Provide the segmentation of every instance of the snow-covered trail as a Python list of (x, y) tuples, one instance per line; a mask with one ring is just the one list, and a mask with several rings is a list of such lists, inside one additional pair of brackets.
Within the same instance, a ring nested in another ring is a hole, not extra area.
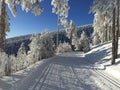
[(54, 58), (47, 61), (34, 70), (33, 72), (24, 79), (14, 85), (15, 86), (10, 89), (13, 90), (119, 90), (120, 88), (119, 88), (115, 85), (110, 82), (106, 79), (102, 77), (97, 73), (95, 71), (91, 63), (86, 60), (85, 57), (70, 57), (56, 56), (58, 57), (54, 57)]

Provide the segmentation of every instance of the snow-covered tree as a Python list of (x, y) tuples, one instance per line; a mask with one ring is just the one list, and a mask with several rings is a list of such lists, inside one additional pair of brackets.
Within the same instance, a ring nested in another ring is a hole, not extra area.
[(79, 38), (75, 35), (73, 33), (72, 44), (73, 46), (74, 44), (75, 48), (76, 51), (80, 50), (80, 45)]
[(111, 39), (111, 36), (112, 32), (111, 34), (112, 28), (111, 30), (112, 25), (112, 21), (113, 15), (112, 16), (113, 12), (112, 14), (114, 8), (116, 8), (116, 6), (117, 0), (109, 0), (111, 1), (105, 0), (94, 0), (93, 5), (91, 7), (91, 13), (92, 11), (95, 15), (94, 16), (94, 30), (96, 33), (97, 31), (100, 38), (101, 42), (102, 43)]
[(78, 37), (74, 35), (72, 41), (73, 39), (72, 43), (75, 47), (76, 52), (77, 51), (81, 51), (88, 52), (90, 50), (90, 46), (88, 38), (85, 32), (83, 31), (80, 38), (78, 38)]
[(69, 25), (66, 29), (66, 31), (67, 35), (70, 40), (71, 45), (72, 43), (73, 34), (75, 34), (76, 28), (77, 28), (74, 23), (73, 20), (71, 20)]
[(20, 70), (27, 67), (26, 64), (27, 66), (26, 61), (26, 52), (24, 43), (22, 43), (18, 51), (17, 56), (17, 60), (19, 65), (18, 66), (19, 70)]
[(52, 7), (53, 5), (52, 12), (58, 15), (58, 24), (57, 22), (58, 26), (57, 38), (57, 42), (56, 44), (58, 47), (59, 41), (59, 33), (61, 22), (64, 23), (62, 22), (66, 20), (65, 19), (68, 17), (68, 13), (70, 6), (69, 8), (68, 1), (70, 0), (52, 0), (51, 3)]
[(100, 41), (98, 33), (94, 31), (93, 35), (92, 36), (92, 41), (93, 45), (96, 45), (100, 43)]
[(90, 46), (89, 41), (85, 32), (83, 31), (81, 35), (80, 41), (83, 48), (84, 53), (85, 52), (88, 52), (90, 50)]
[[(14, 55), (11, 55), (9, 56), (9, 63), (8, 63), (10, 68), (10, 67), (11, 73), (14, 73), (15, 72), (24, 69), (30, 65), (28, 60), (27, 60), (27, 54), (26, 54), (25, 46), (24, 43), (22, 43), (19, 49), (16, 57)], [(9, 64), (10, 63), (10, 64)]]
[(26, 52), (24, 43), (22, 43), (18, 51), (17, 56), (26, 55)]
[(70, 52), (72, 51), (70, 44), (66, 42), (62, 43), (60, 43), (56, 49), (56, 53), (59, 53)]
[(37, 34), (33, 34), (31, 38), (31, 42), (29, 46), (30, 47), (30, 51), (28, 52), (28, 56), (27, 56), (30, 64), (32, 64), (36, 62), (37, 60), (38, 62), (38, 57), (36, 53), (41, 52), (39, 50), (39, 46), (38, 42), (40, 39), (39, 35)]
[[(119, 32), (119, 4), (120, 6), (119, 0), (108, 0), (110, 1), (106, 0), (94, 0), (92, 7), (91, 5), (91, 10), (93, 13), (100, 12), (103, 14), (107, 13), (106, 16), (108, 17), (104, 18), (107, 20), (104, 20), (105, 25), (106, 23), (106, 34), (107, 33), (107, 28), (109, 25), (110, 24), (110, 25), (112, 28), (112, 37), (113, 35), (112, 40), (112, 62), (110, 63), (114, 64), (115, 62), (115, 58), (117, 58), (118, 48), (118, 38), (119, 34), (118, 36)], [(107, 35), (107, 34), (104, 36), (106, 37)], [(117, 19), (116, 17), (117, 15)], [(110, 21), (111, 23), (109, 23)]]
[[(107, 10), (112, 9), (111, 11), (112, 11), (114, 7), (116, 7), (117, 0), (108, 0), (110, 1), (106, 0), (94, 0), (93, 3), (93, 4), (90, 9), (90, 12), (96, 13), (94, 12), (100, 11), (102, 13), (106, 13)], [(111, 12), (111, 13), (112, 13), (113, 12)]]
[(35, 15), (40, 15), (40, 14), (43, 10), (43, 9), (40, 5), (39, 7), (39, 2), (42, 2), (42, 0), (6, 0), (5, 2), (8, 6), (8, 7), (14, 16), (18, 15), (17, 14), (17, 11), (16, 6), (19, 5), (21, 6), (22, 10), (25, 10), (27, 12), (31, 10)]
[(104, 32), (103, 32), (105, 28), (104, 27), (103, 22), (104, 24), (104, 16), (99, 12), (98, 11), (95, 15), (94, 26), (94, 31), (98, 30), (97, 31), (100, 37), (101, 43), (105, 42), (104, 41)]
[(0, 52), (0, 76), (7, 75), (9, 74), (8, 70), (9, 72), (9, 67), (8, 64), (9, 66), (8, 61), (9, 60), (7, 54), (3, 52)]
[[(97, 33), (98, 33), (98, 35), (100, 38), (101, 43), (102, 43), (111, 39), (111, 29), (112, 23), (111, 19), (109, 19), (111, 14), (107, 12), (106, 13), (102, 13), (99, 11), (97, 11), (94, 16), (94, 22), (93, 27), (94, 25), (94, 32)], [(112, 17), (111, 16), (111, 18), (112, 18)]]
[(66, 17), (67, 19), (68, 15), (69, 8), (68, 1), (70, 0), (52, 0), (51, 3), (52, 6), (53, 4), (52, 12), (59, 15), (59, 16)]
[(9, 58), (10, 63), (11, 61), (11, 73), (13, 73), (17, 71), (18, 69), (17, 68), (17, 64), (19, 64), (16, 57), (14, 55), (10, 55)]
[(31, 64), (37, 62), (37, 61), (42, 59), (45, 58), (52, 56), (53, 56), (54, 52), (54, 43), (52, 37), (49, 32), (44, 32), (46, 33), (41, 33), (40, 37), (38, 34), (34, 35), (33, 35), (31, 40), (32, 40), (29, 46), (30, 48), (29, 54), (28, 55), (28, 59), (30, 59), (31, 63)]
[(54, 55), (54, 44), (52, 34), (51, 36), (50, 32), (46, 32), (41, 34), (39, 43), (41, 47), (40, 49), (41, 53), (41, 55), (40, 53), (41, 58), (45, 58), (50, 57)]

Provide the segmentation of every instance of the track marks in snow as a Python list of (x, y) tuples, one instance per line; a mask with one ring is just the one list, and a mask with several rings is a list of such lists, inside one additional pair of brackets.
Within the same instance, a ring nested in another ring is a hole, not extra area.
[(119, 90), (120, 88), (120, 82), (116, 80), (112, 77), (106, 73), (102, 70), (97, 69), (99, 70), (95, 69), (92, 71), (95, 73), (96, 77), (99, 77), (95, 80), (97, 80), (96, 83), (100, 85), (98, 86), (101, 86), (101, 88), (105, 88), (105, 87), (109, 89), (110, 90)]
[(106, 79), (102, 77), (96, 73), (95, 73), (93, 65), (89, 62), (83, 57), (80, 58), (76, 57), (70, 57), (58, 56), (52, 59), (47, 62), (45, 62), (38, 67), (31, 75), (26, 78), (20, 86), (20, 88), (16, 90), (19, 90), (52, 90), (119, 90), (116, 86), (112, 84)]
[[(48, 68), (45, 72), (42, 78), (39, 79), (38, 83), (35, 88), (34, 90), (89, 90), (87, 89), (92, 90), (100, 90), (100, 88), (98, 88), (95, 84), (94, 80), (91, 78), (92, 74), (92, 72), (88, 69), (92, 69), (86, 65), (85, 64), (83, 60), (79, 60), (79, 58), (76, 58), (78, 60), (74, 60), (75, 58), (62, 57), (58, 57), (60, 58), (57, 58), (51, 62), (49, 67)], [(81, 66), (82, 65), (84, 66)]]

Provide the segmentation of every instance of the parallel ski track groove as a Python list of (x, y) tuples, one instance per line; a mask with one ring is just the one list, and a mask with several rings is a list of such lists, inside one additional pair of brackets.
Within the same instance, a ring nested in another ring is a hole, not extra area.
[(40, 83), (41, 78), (45, 76), (43, 75), (47, 75), (45, 73), (49, 71), (50, 67), (50, 65), (46, 66), (48, 67), (45, 67), (44, 71), (42, 73), (38, 79), (38, 80), (33, 87), (32, 90), (38, 90), (36, 88)]
[(106, 80), (107, 80), (112, 84), (118, 87), (119, 89), (120, 87), (120, 82), (113, 79), (111, 78), (113, 77), (105, 75), (101, 70), (101, 72), (98, 70), (93, 69), (94, 72), (98, 75)]

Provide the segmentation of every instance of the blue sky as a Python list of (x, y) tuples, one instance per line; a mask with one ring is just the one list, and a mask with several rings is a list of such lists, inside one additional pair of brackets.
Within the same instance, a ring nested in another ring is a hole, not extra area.
[[(7, 9), (8, 14), (10, 18), (10, 22), (11, 24), (10, 29), (12, 30), (8, 33), (7, 34), (7, 38), (23, 35), (34, 33), (46, 31), (44, 30), (47, 29), (50, 31), (55, 31), (57, 28), (57, 15), (53, 13), (52, 12), (51, 0), (45, 0), (40, 4), (44, 9), (44, 10), (40, 16), (35, 16), (30, 12), (26, 13), (26, 12), (21, 10), (21, 7), (17, 7), (18, 13), (17, 17), (13, 17), (10, 11)], [(92, 4), (93, 0), (69, 0), (69, 4), (70, 8), (69, 13), (68, 21), (72, 20), (76, 23), (74, 24), (81, 26), (79, 25), (89, 24), (93, 23), (93, 14), (88, 14), (90, 7)]]

